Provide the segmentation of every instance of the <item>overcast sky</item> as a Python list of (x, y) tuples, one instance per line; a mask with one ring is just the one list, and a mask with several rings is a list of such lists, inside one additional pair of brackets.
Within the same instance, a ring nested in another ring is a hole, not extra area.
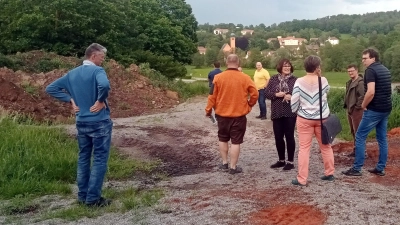
[(197, 20), (201, 24), (208, 23), (212, 24), (225, 23), (230, 23), (248, 25), (256, 25), (263, 23), (268, 26), (274, 23), (278, 23), (295, 19), (315, 19), (327, 16), (341, 14), (363, 14), (369, 12), (400, 10), (400, 0), (311, 0), (224, 0), (186, 0), (187, 3), (191, 5), (194, 14)]

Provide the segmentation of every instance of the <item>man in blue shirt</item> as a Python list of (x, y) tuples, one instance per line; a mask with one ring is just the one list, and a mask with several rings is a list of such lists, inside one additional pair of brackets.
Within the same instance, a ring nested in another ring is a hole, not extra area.
[(222, 72), (220, 69), (220, 62), (215, 62), (213, 63), (214, 67), (214, 70), (210, 71), (208, 75), (209, 87), (211, 87), (215, 76), (216, 75)]
[[(107, 99), (110, 89), (110, 83), (107, 77), (105, 70), (100, 66), (105, 58), (106, 48), (97, 43), (93, 43), (85, 50), (85, 59), (82, 65), (72, 70), (46, 87), (46, 92), (55, 98), (62, 101), (71, 103), (76, 115), (76, 124), (79, 149), (77, 174), (78, 194), (78, 202), (90, 206), (95, 206), (100, 207), (109, 205), (112, 201), (101, 197), (102, 187), (106, 171), (110, 148), (113, 123), (110, 118), (110, 110), (108, 106)], [(93, 152), (93, 161), (91, 169), (91, 162)]]

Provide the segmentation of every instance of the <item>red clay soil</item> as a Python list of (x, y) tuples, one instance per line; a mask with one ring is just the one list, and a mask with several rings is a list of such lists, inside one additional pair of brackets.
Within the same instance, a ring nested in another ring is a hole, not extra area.
[[(274, 225), (278, 224), (285, 225), (291, 224), (294, 225), (302, 225), (306, 224), (315, 225), (323, 225), (327, 218), (326, 214), (316, 207), (306, 204), (310, 201), (310, 196), (298, 189), (291, 187), (282, 187), (268, 190), (252, 190), (233, 191), (226, 189), (215, 189), (203, 194), (184, 199), (170, 199), (170, 203), (177, 203), (184, 204), (191, 207), (192, 210), (201, 210), (208, 207), (213, 203), (213, 199), (221, 197), (226, 197), (243, 200), (256, 205), (260, 210), (249, 215), (246, 224), (253, 224)], [(239, 224), (244, 218), (239, 218), (231, 224)]]
[[(5, 68), (0, 68), (0, 106), (9, 111), (32, 116), (35, 119), (41, 121), (45, 120), (56, 121), (63, 121), (74, 116), (69, 104), (60, 102), (54, 99), (45, 93), (46, 86), (58, 78), (65, 74), (68, 70), (54, 70), (50, 72), (37, 74), (20, 71), (15, 71)], [(127, 69), (117, 63), (112, 59), (104, 65), (112, 88), (109, 99), (108, 98), (112, 117), (125, 117), (136, 116), (148, 113), (158, 112), (172, 107), (178, 104), (179, 98), (176, 93), (158, 88), (152, 86), (150, 80), (138, 73), (138, 66), (132, 65)], [(58, 57), (69, 63), (80, 61), (69, 57)], [(34, 57), (28, 58), (37, 61), (43, 54), (34, 51)]]
[(251, 217), (251, 224), (258, 225), (312, 225), (323, 225), (327, 218), (326, 215), (316, 208), (317, 207), (307, 205), (299, 204), (291, 204), (289, 205), (284, 205), (268, 208), (255, 213)]
[[(400, 128), (394, 128), (388, 132), (388, 145), (389, 149), (388, 156), (387, 168), (385, 169), (386, 175), (382, 177), (373, 176), (370, 180), (372, 182), (387, 186), (397, 187), (400, 188)], [(333, 150), (335, 154), (335, 165), (341, 165), (350, 166), (354, 163), (354, 158), (345, 156), (353, 151), (353, 142), (343, 142), (332, 146)], [(379, 147), (376, 141), (368, 141), (366, 147), (366, 149), (368, 156), (365, 161), (364, 169), (373, 168), (376, 164), (378, 160), (379, 154)], [(350, 179), (348, 182), (352, 182)], [(348, 180), (344, 180), (345, 182)]]

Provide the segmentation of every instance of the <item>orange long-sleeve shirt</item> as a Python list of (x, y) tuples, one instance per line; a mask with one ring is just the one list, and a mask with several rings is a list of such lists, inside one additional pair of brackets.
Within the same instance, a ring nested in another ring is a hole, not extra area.
[[(208, 102), (205, 110), (207, 114), (210, 114), (213, 108), (215, 109), (215, 113), (220, 116), (227, 117), (238, 117), (246, 115), (250, 112), (252, 107), (256, 104), (259, 95), (254, 83), (248, 75), (242, 73), (235, 69), (227, 69), (227, 70), (215, 76), (213, 83), (213, 91), (208, 97)], [(250, 99), (247, 97), (250, 96)]]

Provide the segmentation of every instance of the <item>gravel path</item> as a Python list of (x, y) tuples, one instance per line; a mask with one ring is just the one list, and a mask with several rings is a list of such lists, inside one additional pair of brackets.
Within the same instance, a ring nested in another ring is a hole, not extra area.
[[(135, 157), (152, 158), (159, 154), (165, 163), (163, 168), (171, 175), (168, 179), (152, 185), (165, 190), (166, 195), (157, 206), (150, 209), (122, 214), (107, 214), (97, 218), (85, 218), (78, 221), (65, 223), (59, 220), (44, 221), (36, 224), (86, 224), (90, 225), (115, 224), (121, 225), (132, 224), (276, 224), (400, 224), (400, 211), (399, 207), (400, 191), (399, 186), (386, 186), (369, 182), (373, 176), (365, 173), (361, 178), (350, 178), (342, 176), (340, 172), (348, 167), (350, 160), (341, 153), (335, 153), (336, 180), (330, 183), (319, 179), (323, 174), (322, 158), (318, 151), (318, 145), (314, 142), (311, 150), (309, 182), (307, 187), (296, 187), (289, 184), (296, 176), (296, 169), (285, 173), (280, 169), (270, 169), (269, 165), (273, 164), (277, 159), (272, 130), (271, 120), (261, 121), (254, 118), (258, 112), (258, 106), (248, 115), (248, 128), (239, 161), (244, 171), (242, 174), (231, 175), (216, 169), (216, 165), (220, 162), (217, 150), (217, 128), (209, 119), (204, 117), (205, 97), (199, 97), (180, 105), (166, 113), (138, 117), (114, 119), (114, 142), (122, 151)], [(132, 181), (129, 185), (140, 185)]]

